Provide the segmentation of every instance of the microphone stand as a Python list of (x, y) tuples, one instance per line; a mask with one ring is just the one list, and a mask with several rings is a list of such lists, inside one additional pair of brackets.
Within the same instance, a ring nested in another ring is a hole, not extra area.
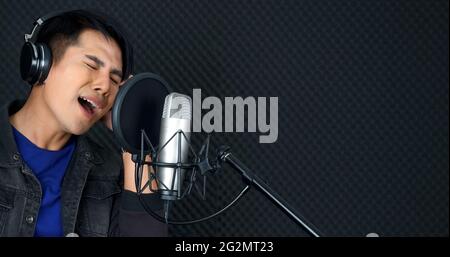
[(281, 196), (280, 196), (272, 189), (258, 177), (247, 167), (234, 156), (231, 152), (230, 147), (226, 146), (222, 146), (218, 148), (217, 154), (219, 163), (226, 162), (232, 166), (243, 177), (245, 182), (250, 186), (254, 186), (274, 203), (278, 207), (282, 209), (289, 217), (306, 229), (309, 233), (315, 237), (319, 237), (318, 231), (316, 228), (312, 228), (313, 225), (309, 222), (307, 222), (311, 225), (308, 225), (304, 218), (300, 218)]

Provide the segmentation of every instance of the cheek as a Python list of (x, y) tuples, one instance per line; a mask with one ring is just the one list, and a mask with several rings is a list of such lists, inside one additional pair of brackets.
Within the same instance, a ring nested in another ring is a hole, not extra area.
[(57, 83), (58, 84), (68, 84), (66, 83), (74, 84), (78, 84), (84, 80), (88, 80), (91, 76), (88, 70), (88, 69), (76, 64), (60, 64), (56, 66), (51, 68), (49, 75), (49, 79), (53, 82)]
[(67, 67), (66, 69), (62, 70), (60, 74), (58, 76), (59, 78), (66, 82), (70, 82), (72, 84), (77, 84), (79, 85), (86, 82), (90, 79), (91, 74), (89, 72), (87, 68), (76, 66), (72, 66), (74, 67)]
[(69, 100), (78, 96), (78, 92), (81, 86), (85, 84), (89, 81), (89, 73), (85, 69), (81, 69), (76, 67), (60, 67), (51, 70), (49, 77), (46, 84), (48, 84), (48, 88), (51, 92), (48, 93), (53, 94), (57, 101), (65, 101)]

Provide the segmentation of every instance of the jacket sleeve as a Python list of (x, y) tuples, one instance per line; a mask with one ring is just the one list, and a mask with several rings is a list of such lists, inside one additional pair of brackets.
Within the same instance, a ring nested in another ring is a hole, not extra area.
[[(109, 231), (110, 236), (133, 237), (168, 237), (168, 228), (167, 224), (160, 222), (147, 213), (142, 206), (137, 194), (128, 190), (124, 190), (118, 197), (114, 203), (111, 218), (110, 233)], [(162, 217), (163, 211), (163, 204), (158, 194), (144, 194), (141, 196), (147, 207), (148, 207)]]

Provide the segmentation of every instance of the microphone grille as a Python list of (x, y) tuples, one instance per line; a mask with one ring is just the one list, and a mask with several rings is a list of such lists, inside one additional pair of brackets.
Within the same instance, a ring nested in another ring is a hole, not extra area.
[(172, 93), (168, 95), (167, 95), (165, 99), (164, 107), (163, 111), (162, 118), (170, 118), (187, 119), (191, 120), (192, 118), (192, 101), (190, 97), (189, 96), (177, 93)]

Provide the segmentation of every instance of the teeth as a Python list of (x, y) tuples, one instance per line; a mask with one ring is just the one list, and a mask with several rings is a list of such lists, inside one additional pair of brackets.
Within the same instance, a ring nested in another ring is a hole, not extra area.
[(89, 103), (94, 109), (99, 107), (92, 101), (83, 97), (81, 97), (81, 98)]

